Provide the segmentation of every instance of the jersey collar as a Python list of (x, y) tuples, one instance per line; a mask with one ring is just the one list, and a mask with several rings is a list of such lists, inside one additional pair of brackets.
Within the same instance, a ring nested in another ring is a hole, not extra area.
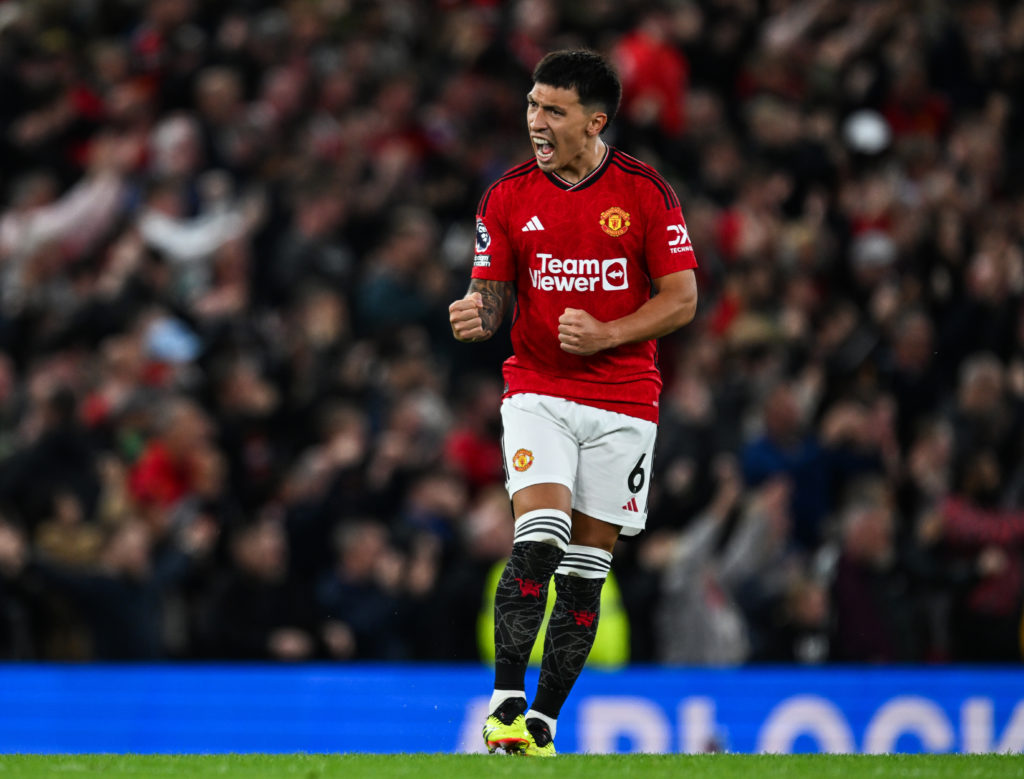
[(602, 160), (598, 166), (585, 177), (576, 183), (570, 183), (563, 178), (552, 172), (544, 174), (555, 186), (566, 191), (575, 191), (587, 188), (596, 182), (603, 174), (608, 167), (612, 156), (612, 148), (609, 144), (605, 143), (605, 152)]

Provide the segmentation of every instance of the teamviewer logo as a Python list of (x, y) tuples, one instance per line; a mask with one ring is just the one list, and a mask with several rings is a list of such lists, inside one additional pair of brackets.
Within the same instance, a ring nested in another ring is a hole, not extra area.
[(602, 260), (602, 288), (606, 291), (613, 291), (626, 289), (628, 286), (628, 280), (626, 270), (627, 258), (614, 258)]

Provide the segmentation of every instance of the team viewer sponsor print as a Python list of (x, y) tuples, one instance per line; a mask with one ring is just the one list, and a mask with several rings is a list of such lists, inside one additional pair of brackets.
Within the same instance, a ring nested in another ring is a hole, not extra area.
[(536, 253), (537, 265), (530, 268), (530, 278), (534, 288), (544, 291), (584, 292), (624, 290), (628, 288), (628, 278), (626, 270), (627, 261), (624, 257), (600, 260), (596, 259), (557, 258), (547, 253)]

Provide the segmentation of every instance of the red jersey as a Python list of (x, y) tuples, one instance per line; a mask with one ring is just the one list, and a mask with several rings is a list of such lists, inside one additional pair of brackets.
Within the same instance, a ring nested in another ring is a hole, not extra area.
[(511, 333), (514, 354), (504, 363), (505, 395), (529, 392), (555, 396), (657, 422), (661, 381), (654, 340), (629, 344), (587, 356), (572, 355), (559, 348), (558, 320), (566, 308), (582, 309), (602, 322), (617, 319), (635, 311), (652, 296), (652, 279), (697, 266), (677, 197), (669, 184), (651, 167), (610, 146), (599, 168), (574, 185), (541, 170), (533, 159), (511, 169), (485, 192), (478, 207), (473, 278), (515, 283), (517, 298)]

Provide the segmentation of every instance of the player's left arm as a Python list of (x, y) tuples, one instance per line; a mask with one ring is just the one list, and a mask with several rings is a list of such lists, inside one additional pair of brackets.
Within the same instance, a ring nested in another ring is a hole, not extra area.
[(607, 322), (601, 322), (584, 310), (567, 308), (559, 319), (559, 339), (562, 350), (572, 354), (585, 356), (626, 344), (659, 338), (672, 332), (692, 321), (696, 312), (698, 294), (695, 272), (689, 268), (652, 279), (655, 294), (635, 311), (621, 318)]

